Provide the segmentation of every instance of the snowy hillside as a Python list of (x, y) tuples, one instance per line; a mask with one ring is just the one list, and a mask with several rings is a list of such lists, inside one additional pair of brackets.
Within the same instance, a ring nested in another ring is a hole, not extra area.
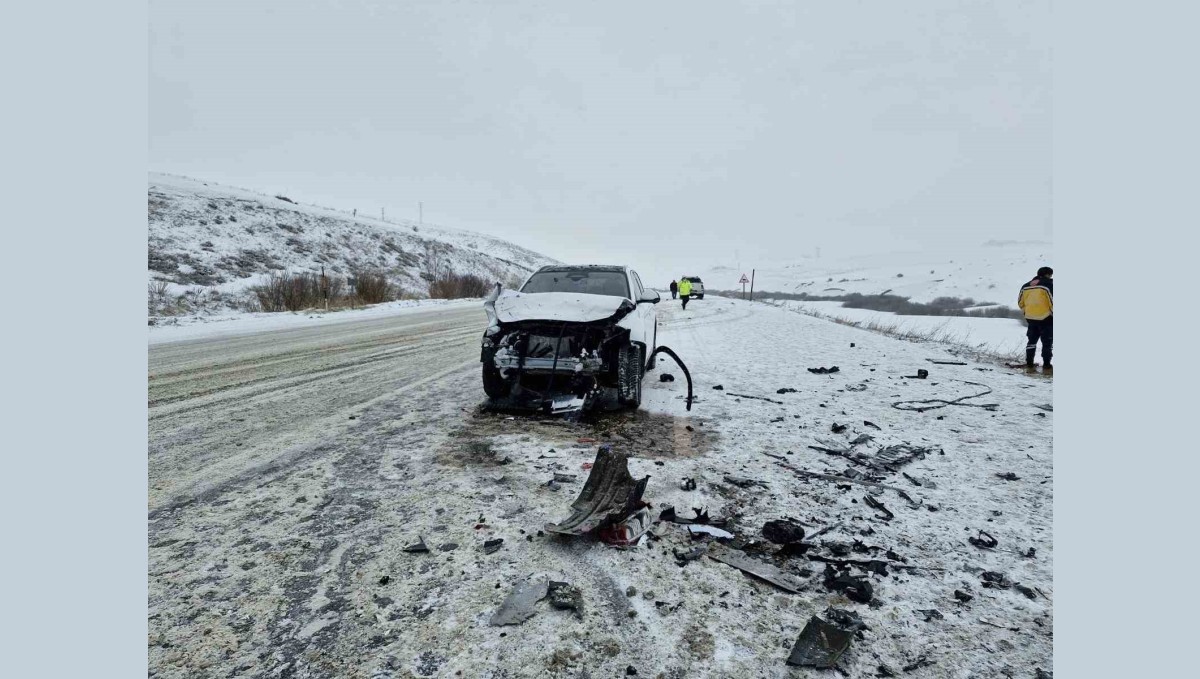
[[(910, 298), (914, 302), (928, 302), (938, 297), (970, 297), (977, 301), (1014, 306), (1019, 287), (1032, 277), (1041, 265), (1053, 266), (1053, 249), (1050, 243), (992, 241), (975, 247), (942, 252), (900, 252), (839, 258), (797, 258), (792, 262), (756, 268), (755, 290), (827, 296), (837, 296), (851, 293), (872, 294), (886, 293)], [(710, 290), (741, 290), (737, 282), (742, 272), (728, 266), (717, 266), (698, 273)]]
[(246, 296), (242, 293), (274, 271), (317, 272), (324, 266), (327, 274), (344, 277), (359, 269), (383, 272), (409, 296), (427, 297), (430, 280), (441, 273), (472, 274), (507, 284), (555, 260), (505, 241), (476, 233), (417, 224), (409, 221), (386, 222), (337, 210), (298, 204), (276, 197), (177, 176), (151, 173), (148, 182), (148, 262), (150, 283), (165, 282), (170, 293), (177, 294), (200, 286), (223, 306), (233, 307)]

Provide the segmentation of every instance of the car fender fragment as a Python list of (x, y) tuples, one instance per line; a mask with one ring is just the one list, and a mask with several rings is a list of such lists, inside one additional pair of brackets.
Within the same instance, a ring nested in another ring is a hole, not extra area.
[(545, 531), (565, 535), (582, 535), (625, 520), (643, 507), (642, 497), (650, 476), (637, 480), (633, 479), (627, 468), (628, 454), (612, 450), (607, 444), (599, 449), (587, 480), (577, 499), (571, 506), (572, 514), (559, 523), (549, 523), (545, 525)]

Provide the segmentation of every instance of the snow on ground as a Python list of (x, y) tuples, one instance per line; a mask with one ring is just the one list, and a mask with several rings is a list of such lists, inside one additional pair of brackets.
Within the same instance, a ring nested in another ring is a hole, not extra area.
[(244, 291), (275, 271), (318, 272), (323, 268), (331, 276), (348, 277), (357, 269), (381, 271), (408, 293), (426, 296), (431, 277), (440, 273), (473, 274), (508, 284), (555, 260), (506, 241), (482, 234), (415, 223), (407, 220), (383, 221), (364, 215), (292, 202), (268, 195), (172, 175), (150, 173), (148, 180), (148, 263), (150, 283), (166, 282), (171, 296), (168, 300), (151, 299), (152, 305), (166, 308), (182, 291), (221, 293), (211, 302), (187, 300), (185, 312), (200, 306), (219, 311), (234, 308), (244, 300)]
[(207, 316), (188, 316), (170, 319), (161, 319), (162, 323), (148, 326), (148, 344), (153, 345), (182, 341), (251, 334), (274, 330), (290, 329), (349, 322), (373, 318), (384, 318), (437, 308), (461, 308), (480, 305), (481, 299), (426, 299), (422, 300), (403, 300), (373, 305), (361, 308), (325, 312), (316, 308), (300, 312), (228, 312)]
[(1026, 343), (1026, 325), (1022, 320), (1006, 318), (979, 318), (955, 316), (911, 316), (866, 309), (846, 308), (838, 302), (772, 301), (768, 302), (784, 308), (816, 313), (834, 319), (863, 326), (879, 325), (901, 333), (929, 336), (933, 340), (983, 354), (1019, 359)]
[[(686, 413), (684, 373), (663, 355), (646, 379), (643, 410), (605, 414), (578, 424), (484, 410), (474, 342), (453, 359), (466, 365), (436, 381), (397, 381), (414, 392), (384, 395), (353, 410), (358, 418), (299, 465), (152, 517), (150, 662), (154, 676), (437, 677), (615, 677), (619, 676), (740, 678), (826, 676), (784, 664), (807, 620), (832, 605), (859, 613), (868, 626), (839, 662), (845, 677), (879, 677), (881, 664), (906, 677), (1031, 677), (1053, 666), (1053, 422), (1051, 381), (986, 365), (938, 366), (926, 360), (948, 356), (942, 347), (908, 342), (763, 304), (711, 297), (680, 309), (678, 300), (659, 303), (659, 342), (678, 351), (694, 377), (697, 401)], [(601, 441), (629, 454), (632, 476), (651, 475), (645, 495), (655, 517), (665, 506), (706, 508), (747, 544), (746, 555), (804, 581), (793, 595), (706, 557), (680, 566), (675, 557), (698, 544), (681, 525), (659, 524), (662, 537), (623, 551), (587, 538), (564, 539), (540, 533), (541, 526), (567, 517)], [(776, 556), (760, 535), (764, 522), (785, 517), (804, 522), (808, 533), (828, 528), (809, 553), (828, 556), (841, 545), (862, 545), (847, 558), (888, 561), (888, 576), (866, 574), (874, 589), (872, 604), (856, 603), (824, 586), (820, 561)], [(809, 447), (830, 439), (845, 445), (862, 433), (875, 438), (857, 450), (906, 443), (938, 449), (906, 466), (886, 477), (882, 491), (835, 478), (856, 464)], [(569, 582), (583, 592), (583, 616), (538, 603), (533, 617), (518, 625), (492, 628), (487, 622), (515, 584), (535, 574)], [(989, 389), (992, 393), (968, 401), (997, 407), (950, 406), (919, 412), (892, 407), (898, 401), (965, 397)], [(983, 572), (1000, 572), (1032, 593), (984, 587)], [(1000, 541), (992, 551), (968, 543), (982, 529)], [(404, 552), (421, 535), (430, 553)], [(840, 372), (818, 376), (806, 368), (837, 365)], [(884, 504), (894, 519), (866, 506), (867, 497)], [(483, 541), (503, 537), (499, 552), (484, 552)], [(554, 488), (547, 483), (557, 472), (576, 476)], [(787, 467), (833, 476), (832, 480), (798, 475)], [(696, 479), (695, 491), (680, 487), (684, 478)], [(924, 367), (928, 380), (907, 378)], [(753, 479), (744, 488), (726, 477)]]
[[(1048, 242), (988, 242), (976, 247), (962, 247), (940, 251), (902, 252), (817, 258), (811, 256), (755, 267), (755, 290), (826, 296), (854, 293), (869, 294), (890, 294), (908, 297), (915, 302), (927, 302), (941, 296), (966, 298), (1014, 307), (1020, 286), (1034, 276), (1039, 266), (1053, 266), (1053, 247)], [(739, 279), (742, 272), (726, 265), (710, 267), (698, 273), (710, 290), (740, 290)]]

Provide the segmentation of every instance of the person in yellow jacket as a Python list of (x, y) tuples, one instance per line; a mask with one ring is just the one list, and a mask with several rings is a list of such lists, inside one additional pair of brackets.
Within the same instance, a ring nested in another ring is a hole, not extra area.
[(1049, 267), (1040, 267), (1037, 272), (1037, 276), (1022, 286), (1018, 300), (1018, 306), (1024, 313), (1027, 324), (1026, 369), (1033, 369), (1038, 340), (1042, 343), (1043, 372), (1052, 370), (1053, 320), (1053, 270)]
[(682, 303), (682, 308), (686, 309), (690, 297), (692, 286), (691, 282), (686, 277), (680, 277), (678, 285), (678, 290)]

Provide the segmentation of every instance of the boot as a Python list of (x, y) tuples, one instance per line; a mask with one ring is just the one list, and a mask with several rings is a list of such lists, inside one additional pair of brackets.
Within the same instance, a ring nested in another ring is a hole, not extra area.
[(1026, 351), (1025, 364), (1027, 368), (1033, 368), (1035, 365), (1034, 360), (1036, 351), (1036, 347), (1027, 347)]

